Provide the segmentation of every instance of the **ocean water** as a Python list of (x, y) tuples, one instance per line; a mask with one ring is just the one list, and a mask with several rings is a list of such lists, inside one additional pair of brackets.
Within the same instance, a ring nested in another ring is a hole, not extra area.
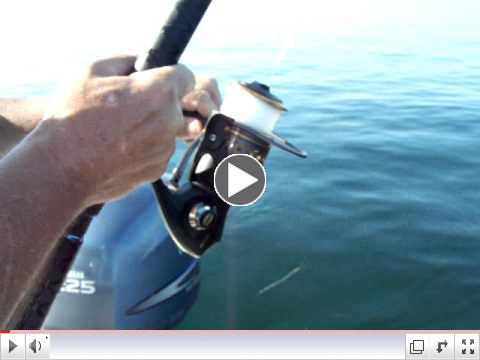
[[(281, 27), (269, 30), (270, 36), (251, 36), (247, 42), (239, 29), (224, 29), (221, 39), (213, 38), (203, 41), (207, 31), (200, 32), (184, 61), (197, 72), (216, 75), (223, 89), (230, 80), (259, 80), (271, 84), (273, 92), (283, 99), (289, 111), (278, 124), (277, 133), (308, 152), (310, 157), (303, 160), (274, 148), (266, 162), (267, 188), (262, 198), (253, 206), (231, 209), (223, 239), (202, 260), (202, 279), (199, 298), (179, 329), (446, 329), (478, 329), (480, 321), (480, 33), (474, 13), (467, 24), (462, 20), (383, 25), (366, 29), (333, 32), (313, 20), (301, 28), (288, 22)], [(54, 84), (25, 84), (19, 94), (48, 94)], [(223, 40), (230, 35), (244, 42)], [(177, 160), (183, 147), (180, 143)]]
[[(222, 62), (214, 67), (223, 78), (271, 81), (272, 90), (285, 100), (289, 111), (277, 126), (277, 132), (310, 154), (304, 161), (275, 148), (266, 161), (267, 188), (263, 197), (254, 206), (232, 209), (223, 240), (202, 261), (202, 282), (199, 300), (180, 328), (239, 329), (401, 329), (478, 328), (480, 321), (480, 47), (480, 32), (460, 31), (456, 34), (449, 28), (426, 28), (423, 32), (389, 33), (378, 31), (323, 38), (313, 31), (288, 50), (264, 44), (248, 51), (244, 48), (211, 50)], [(272, 53), (287, 52), (272, 76)], [(214, 62), (197, 67), (208, 70)]]

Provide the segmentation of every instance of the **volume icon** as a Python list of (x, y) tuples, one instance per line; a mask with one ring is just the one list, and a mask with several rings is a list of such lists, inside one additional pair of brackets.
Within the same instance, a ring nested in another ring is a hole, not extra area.
[(40, 351), (42, 346), (40, 341), (37, 341), (37, 339), (34, 339), (29, 345), (29, 347), (33, 352), (35, 354), (38, 352), (36, 351)]

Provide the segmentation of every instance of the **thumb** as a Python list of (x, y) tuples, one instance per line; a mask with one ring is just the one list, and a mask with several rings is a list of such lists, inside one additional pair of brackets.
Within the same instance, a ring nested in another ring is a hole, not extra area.
[(121, 76), (130, 74), (134, 69), (134, 65), (136, 60), (136, 56), (130, 55), (120, 55), (112, 57), (101, 59), (96, 61), (92, 63), (89, 69), (89, 75), (96, 77)]

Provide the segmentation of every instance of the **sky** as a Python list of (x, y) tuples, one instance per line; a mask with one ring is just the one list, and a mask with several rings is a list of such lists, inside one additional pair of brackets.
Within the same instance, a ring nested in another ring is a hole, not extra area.
[[(174, 1), (170, 0), (137, 0), (133, 1), (107, 0), (60, 1), (56, 0), (3, 0), (1, 6), (0, 36), (3, 55), (0, 59), (0, 81), (3, 86), (61, 78), (90, 59), (118, 53), (142, 53), (151, 43)], [(414, 34), (419, 29), (447, 29), (449, 33), (475, 26), (480, 16), (480, 0), (297, 0), (292, 2), (263, 0), (214, 0), (195, 36), (191, 52), (184, 55), (187, 60), (190, 53), (198, 55), (198, 49), (212, 47), (244, 47), (248, 49), (263, 42), (283, 44), (294, 39), (298, 41), (302, 33), (317, 34), (318, 41), (346, 34), (358, 35), (366, 32), (391, 31), (398, 34)]]

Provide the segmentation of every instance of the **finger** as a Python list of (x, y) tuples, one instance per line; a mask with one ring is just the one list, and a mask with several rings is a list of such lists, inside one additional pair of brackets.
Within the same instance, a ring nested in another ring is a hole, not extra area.
[(182, 100), (182, 109), (190, 111), (196, 111), (200, 113), (203, 117), (208, 118), (214, 110), (218, 110), (218, 106), (214, 103), (211, 97), (209, 92), (203, 89), (196, 89), (185, 96)]
[[(193, 111), (197, 112), (205, 118), (208, 118), (214, 110), (218, 110), (218, 106), (213, 101), (209, 92), (204, 89), (196, 89), (185, 96), (182, 100), (182, 106), (184, 110)], [(179, 133), (179, 136), (188, 141), (193, 139), (200, 135), (203, 126), (201, 121), (198, 119), (187, 117), (185, 119), (185, 125), (183, 132)]]
[(91, 64), (89, 70), (89, 74), (92, 76), (102, 77), (127, 75), (134, 69), (134, 65), (136, 60), (136, 56), (130, 55), (119, 55), (112, 57), (98, 60)]
[(182, 133), (185, 127), (185, 121), (182, 113), (181, 100), (187, 93), (191, 92), (194, 86), (194, 75), (188, 68), (182, 65), (176, 65), (174, 66), (168, 66), (144, 71), (131, 74), (131, 77), (134, 81), (134, 87), (144, 93), (145, 103), (149, 112), (158, 113), (162, 119), (167, 120), (174, 130), (174, 134), (178, 134)]
[(104, 186), (106, 188), (112, 188), (119, 184), (128, 184), (131, 186), (136, 186), (143, 182), (154, 181), (160, 178), (164, 174), (167, 169), (169, 160), (175, 149), (175, 145), (169, 147), (168, 151), (165, 149), (160, 152), (152, 153), (140, 163), (126, 168), (114, 178), (109, 179)]
[(181, 131), (178, 135), (178, 136), (187, 141), (195, 138), (200, 135), (203, 127), (202, 122), (197, 119), (189, 117), (185, 117), (185, 125), (183, 131)]
[(151, 112), (140, 122), (131, 128), (129, 138), (132, 144), (143, 144), (143, 148), (148, 150), (143, 152), (146, 157), (150, 156), (150, 151), (158, 151), (155, 149), (160, 149), (167, 148), (175, 143), (176, 136), (179, 131), (179, 127), (183, 127), (184, 122), (182, 114), (176, 114), (174, 113), (167, 118), (160, 112)]
[(195, 88), (197, 89), (201, 89), (206, 90), (209, 94), (212, 100), (217, 107), (218, 108), (220, 108), (222, 101), (222, 99), (218, 84), (218, 83), (214, 78), (202, 77), (196, 77), (196, 83)]
[(131, 74), (131, 77), (147, 91), (154, 96), (157, 95), (170, 101), (175, 100), (179, 101), (194, 88), (195, 80), (193, 73), (186, 67), (182, 65), (177, 65), (173, 66), (168, 66), (152, 69)]

